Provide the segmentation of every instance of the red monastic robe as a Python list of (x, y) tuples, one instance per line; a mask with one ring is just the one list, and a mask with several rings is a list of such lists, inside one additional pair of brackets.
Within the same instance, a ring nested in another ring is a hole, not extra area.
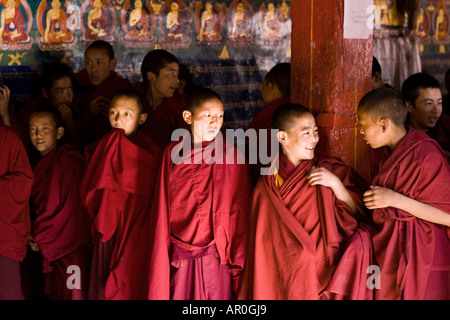
[[(261, 176), (254, 190), (251, 202), (250, 235), (248, 255), (238, 299), (279, 299), (283, 300), (298, 299), (320, 299), (334, 268), (339, 260), (347, 239), (351, 236), (357, 225), (357, 220), (346, 204), (335, 197), (331, 189), (321, 186), (310, 186), (307, 177), (314, 165), (328, 169), (340, 178), (351, 194), (360, 215), (364, 212), (361, 188), (365, 183), (351, 168), (336, 158), (322, 160), (316, 164), (312, 161), (303, 161), (297, 168), (280, 152), (279, 172), (274, 175)], [(280, 176), (284, 181), (280, 188), (278, 181)]]
[[(450, 299), (450, 233), (448, 227), (428, 222), (417, 218), (403, 211), (391, 207), (373, 210), (373, 220), (377, 225), (372, 234), (372, 239), (376, 260), (381, 270), (380, 278), (381, 288), (375, 292), (375, 299)], [(450, 214), (450, 167), (438, 144), (424, 133), (410, 128), (408, 132), (381, 167), (371, 185), (384, 187), (414, 199), (431, 205)]]
[(149, 240), (148, 221), (157, 173), (160, 154), (158, 149), (148, 137), (139, 132), (130, 140), (124, 135), (124, 131), (120, 129), (111, 129), (96, 145), (95, 151), (89, 157), (89, 162), (82, 182), (81, 193), (84, 204), (93, 219), (94, 254), (91, 274), (89, 299), (145, 299), (147, 295), (147, 268), (148, 264)]
[[(148, 115), (146, 122), (142, 126), (140, 130), (151, 138), (158, 145), (161, 150), (163, 150), (172, 142), (171, 137), (173, 131), (180, 128), (190, 131), (190, 128), (183, 119), (182, 114), (185, 109), (185, 104), (183, 95), (181, 95), (176, 91), (173, 97), (164, 99), (162, 103), (155, 108), (150, 105), (146, 99), (145, 100), (144, 110)], [(137, 91), (141, 93), (145, 99), (145, 89), (143, 81), (137, 83), (133, 83), (133, 88)]]
[[(34, 218), (32, 226), (34, 241), (38, 244), (43, 257), (43, 267), (45, 278), (45, 292), (48, 299), (67, 299), (78, 300), (87, 298), (88, 286), (88, 280), (90, 269), (89, 231), (90, 219), (82, 204), (79, 191), (84, 170), (84, 163), (82, 155), (72, 145), (62, 145), (57, 147), (41, 159), (33, 171), (35, 177), (31, 197), (32, 210)], [(70, 265), (79, 266), (80, 276), (78, 280), (80, 287), (68, 288), (66, 282), (73, 272), (68, 272)]]
[(0, 121), (0, 300), (9, 300), (24, 299), (21, 287), (20, 263), (25, 257), (27, 250), (29, 234), (30, 234), (29, 198), (33, 181), (33, 173), (24, 147), (19, 137), (15, 132)]
[[(434, 128), (428, 130), (427, 133), (429, 136), (437, 141), (442, 149), (450, 153), (450, 116), (444, 115), (446, 114), (441, 114), (441, 115)], [(450, 164), (450, 157), (447, 157), (447, 159)]]
[(14, 131), (0, 122), (0, 213), (1, 217), (0, 222), (0, 255), (18, 261), (22, 261), (26, 254), (31, 226), (29, 211), (29, 199), (33, 182), (33, 174), (26, 152), (20, 139)]
[[(160, 178), (156, 190), (152, 214), (151, 232), (155, 235), (152, 241), (149, 299), (202, 299), (215, 300), (235, 298), (235, 294), (245, 262), (248, 230), (248, 208), (251, 186), (246, 165), (234, 158), (234, 164), (226, 164), (225, 154), (236, 155), (238, 150), (233, 146), (229, 149), (225, 149), (222, 139), (217, 138), (212, 142), (205, 142), (184, 153), (182, 161), (192, 161), (192, 164), (171, 162), (171, 154), (179, 154), (181, 142), (174, 142), (167, 147), (164, 153)], [(202, 162), (202, 155), (209, 154), (217, 159), (211, 164), (207, 155)]]
[(272, 119), (274, 112), (281, 106), (285, 104), (290, 103), (290, 96), (285, 96), (273, 102), (267, 106), (255, 115), (252, 120), (250, 124), (249, 128), (252, 128), (256, 130), (263, 129), (271, 129)]
[[(120, 76), (116, 71), (112, 71), (109, 77), (104, 82), (97, 86), (91, 84), (85, 68), (76, 74), (76, 82), (79, 87), (77, 92), (77, 96), (80, 97), (80, 103), (84, 109), (89, 110), (90, 103), (95, 99), (99, 97), (104, 97), (109, 100), (111, 100), (114, 94), (121, 90), (130, 88), (131, 84), (129, 80)], [(110, 123), (107, 115), (103, 114), (98, 114), (90, 120), (90, 134), (89, 143), (99, 139), (111, 129)]]

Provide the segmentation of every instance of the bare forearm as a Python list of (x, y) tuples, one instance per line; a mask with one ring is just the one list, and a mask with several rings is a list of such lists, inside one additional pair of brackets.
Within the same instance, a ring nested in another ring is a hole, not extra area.
[(444, 225), (450, 227), (450, 214), (449, 214), (430, 205), (416, 200), (408, 197), (398, 193), (394, 199), (393, 207), (404, 211), (409, 213), (414, 216), (423, 220), (438, 224)]
[(335, 193), (336, 198), (346, 203), (351, 210), (352, 214), (356, 214), (357, 210), (354, 202), (353, 199), (348, 191), (345, 187), (344, 185), (341, 186), (332, 188), (334, 195)]

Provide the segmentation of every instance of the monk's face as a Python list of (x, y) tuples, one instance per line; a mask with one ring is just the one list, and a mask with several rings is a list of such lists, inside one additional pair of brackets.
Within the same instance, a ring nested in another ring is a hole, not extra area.
[(357, 116), (358, 120), (358, 124), (360, 132), (366, 142), (374, 149), (379, 148), (386, 145), (383, 140), (384, 133), (382, 126), (378, 121), (374, 121), (366, 112), (362, 112), (358, 111)]
[(44, 112), (41, 113), (36, 113), (31, 115), (29, 124), (29, 128), (30, 138), (33, 146), (40, 152), (41, 156), (45, 156), (47, 154), (56, 147), (59, 139), (61, 139), (64, 133), (64, 127), (57, 127), (57, 126), (52, 114)]
[(162, 99), (172, 97), (178, 88), (180, 83), (179, 76), (179, 64), (175, 62), (168, 64), (160, 70), (159, 75), (155, 75), (154, 73), (150, 72), (147, 73), (147, 78), (152, 89), (152, 93)]
[(50, 103), (53, 107), (57, 107), (63, 104), (69, 106), (72, 104), (74, 94), (73, 91), (73, 86), (72, 81), (70, 77), (62, 77), (62, 78), (55, 80), (52, 86), (49, 91), (47, 89), (43, 89), (43, 94), (45, 98), (49, 99)]
[(297, 118), (287, 131), (279, 131), (278, 138), (286, 155), (290, 161), (296, 165), (298, 165), (304, 160), (310, 160), (314, 158), (314, 150), (319, 140), (318, 129), (312, 114), (308, 114)]
[(407, 103), (408, 110), (411, 123), (414, 128), (418, 130), (425, 131), (434, 127), (436, 124), (442, 112), (442, 96), (440, 88), (429, 88), (423, 89), (422, 87), (419, 91), (419, 96), (415, 101), (413, 106), (411, 103)]
[(191, 126), (191, 131), (193, 135), (193, 142), (198, 143), (204, 141), (212, 141), (216, 136), (220, 130), (223, 124), (223, 118), (224, 114), (223, 105), (221, 101), (213, 99), (215, 100), (208, 100), (200, 107), (195, 110), (193, 114), (189, 111), (184, 111), (183, 116), (184, 120)]
[(88, 77), (92, 85), (97, 86), (104, 82), (110, 75), (111, 72), (115, 70), (116, 64), (116, 59), (110, 59), (106, 52), (103, 50), (90, 48), (85, 53), (85, 66)]
[(134, 136), (136, 133), (139, 125), (143, 124), (147, 118), (147, 113), (141, 113), (139, 108), (138, 103), (135, 98), (127, 97), (117, 97), (119, 98), (114, 98), (111, 104), (109, 112), (109, 117), (110, 123), (113, 128), (119, 128), (124, 130), (126, 136), (130, 138)]

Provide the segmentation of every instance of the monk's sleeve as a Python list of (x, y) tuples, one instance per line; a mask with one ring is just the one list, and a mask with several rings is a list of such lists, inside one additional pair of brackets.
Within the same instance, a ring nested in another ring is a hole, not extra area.
[(20, 261), (25, 257), (28, 238), (31, 227), (29, 213), (29, 199), (33, 182), (33, 174), (24, 147), (18, 136), (11, 130), (0, 124), (0, 232), (0, 255), (4, 255), (16, 260)]
[(168, 182), (171, 170), (171, 150), (169, 146), (164, 153), (157, 183), (155, 190), (150, 217), (150, 235), (151, 239), (150, 248), (149, 284), (148, 297), (149, 300), (168, 300), (170, 297), (170, 261), (169, 257), (170, 243), (169, 199)]
[(33, 173), (27, 156), (24, 148), (19, 139), (14, 139), (0, 146), (2, 155), (1, 157), (0, 166), (5, 167), (0, 170), (2, 174), (0, 177), (0, 202), (3, 208), (4, 207), (12, 210), (6, 210), (6, 214), (12, 215), (6, 219), (14, 221), (14, 215), (20, 213), (23, 208), (27, 206), (31, 191), (33, 180)]
[(234, 286), (236, 290), (239, 285), (246, 258), (248, 242), (249, 222), (249, 210), (251, 194), (251, 183), (250, 176), (247, 166), (239, 164), (236, 169), (235, 184), (231, 187), (235, 189), (232, 207), (233, 208), (230, 215), (230, 236), (229, 243), (227, 247), (227, 252), (229, 267), (234, 279)]

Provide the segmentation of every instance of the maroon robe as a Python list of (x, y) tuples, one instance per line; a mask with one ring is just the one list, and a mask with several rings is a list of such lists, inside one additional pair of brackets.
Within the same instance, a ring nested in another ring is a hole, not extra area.
[(20, 266), (19, 262), (23, 260), (26, 254), (31, 226), (29, 214), (29, 198), (33, 181), (33, 174), (27, 157), (26, 152), (20, 139), (14, 131), (0, 122), (0, 202), (1, 206), (0, 217), (0, 299), (23, 299), (20, 276)]
[[(171, 137), (173, 131), (180, 128), (190, 131), (190, 128), (183, 119), (182, 114), (185, 109), (184, 97), (175, 90), (173, 97), (164, 99), (162, 103), (155, 108), (150, 105), (146, 99), (145, 102), (144, 110), (148, 115), (146, 122), (142, 126), (140, 130), (147, 135), (158, 145), (161, 150), (163, 150), (172, 142)], [(145, 98), (145, 87), (143, 82), (139, 82), (137, 83), (133, 83), (133, 88), (140, 93)]]
[[(384, 299), (449, 299), (450, 277), (450, 261), (448, 253), (450, 249), (449, 228), (419, 219), (403, 211), (391, 207), (373, 210), (373, 219), (376, 224), (373, 228), (363, 228), (350, 239), (349, 245), (334, 273), (327, 290), (331, 299)], [(449, 167), (438, 144), (424, 133), (407, 126), (408, 133), (390, 155), (382, 148), (375, 150), (375, 160), (381, 161), (373, 166), (378, 173), (371, 184), (385, 187), (419, 201), (427, 203), (450, 213), (449, 180)], [(378, 280), (374, 278), (374, 272), (367, 269), (370, 266), (380, 267)], [(372, 285), (379, 281), (380, 289), (367, 287), (370, 276)]]
[[(434, 139), (439, 143), (440, 147), (448, 153), (450, 153), (450, 116), (443, 114), (442, 113), (434, 128), (428, 129), (427, 133), (430, 137)], [(448, 160), (450, 164), (450, 156), (447, 156), (447, 160)]]
[[(87, 298), (88, 286), (88, 278), (90, 270), (89, 231), (90, 218), (82, 204), (79, 191), (84, 170), (83, 156), (70, 145), (62, 145), (57, 147), (42, 158), (33, 171), (35, 177), (31, 195), (32, 212), (34, 217), (32, 226), (34, 241), (38, 244), (43, 257), (43, 269), (45, 277), (45, 292), (48, 299), (78, 300)], [(81, 287), (69, 289), (66, 283), (71, 274), (67, 272), (69, 266), (74, 265), (80, 267), (80, 275), (79, 280)]]
[(251, 206), (249, 250), (238, 299), (274, 299), (278, 300), (303, 299), (313, 300), (320, 298), (341, 255), (347, 239), (351, 236), (357, 225), (357, 220), (347, 205), (335, 197), (331, 189), (323, 186), (310, 186), (307, 177), (314, 165), (328, 169), (340, 178), (350, 193), (357, 209), (357, 216), (364, 213), (361, 188), (365, 183), (354, 170), (336, 158), (322, 160), (316, 164), (313, 160), (304, 161), (296, 167), (280, 152), (279, 176), (285, 181), (279, 188), (274, 175), (261, 176), (253, 192)]
[[(194, 162), (191, 164), (171, 162), (171, 153), (179, 154), (180, 142), (174, 142), (168, 146), (164, 152), (161, 172), (155, 195), (151, 219), (151, 231), (154, 236), (151, 253), (149, 299), (230, 299), (234, 298), (244, 265), (246, 253), (246, 240), (248, 229), (248, 206), (250, 195), (250, 184), (249, 175), (245, 164), (237, 164), (236, 156), (234, 164), (225, 164), (225, 153), (239, 151), (233, 147), (226, 149), (226, 144), (221, 144), (221, 139), (217, 138), (212, 142), (205, 142), (183, 155), (182, 160)], [(198, 162), (195, 159), (203, 154), (211, 154), (218, 159), (224, 159), (220, 165), (220, 160), (210, 164), (209, 160)]]
[[(91, 101), (99, 97), (103, 97), (109, 100), (111, 100), (114, 94), (124, 89), (129, 89), (131, 85), (129, 80), (120, 76), (117, 72), (112, 71), (109, 76), (104, 82), (97, 86), (91, 84), (85, 69), (83, 69), (76, 74), (76, 82), (78, 86), (77, 95), (80, 99), (81, 104), (83, 109), (89, 110)], [(99, 139), (111, 129), (109, 119), (107, 115), (100, 113), (90, 118), (90, 136), (87, 142), (92, 142)]]
[(89, 293), (89, 299), (145, 299), (147, 295), (147, 274), (149, 243), (148, 221), (159, 162), (159, 151), (153, 142), (140, 132), (131, 140), (124, 136), (124, 131), (120, 129), (111, 129), (96, 145), (95, 151), (89, 157), (89, 162), (82, 182), (81, 193), (84, 204), (93, 219), (92, 233), (94, 238), (94, 250)]
[[(406, 212), (389, 207), (373, 210), (373, 219), (378, 228), (374, 229), (372, 235), (375, 257), (380, 269), (381, 289), (375, 292), (375, 299), (450, 299), (450, 235), (449, 228), (417, 218)], [(435, 140), (431, 139), (424, 133), (410, 128), (408, 132), (381, 167), (372, 184), (390, 189), (411, 198), (431, 205), (450, 214), (450, 168), (441, 149)]]

